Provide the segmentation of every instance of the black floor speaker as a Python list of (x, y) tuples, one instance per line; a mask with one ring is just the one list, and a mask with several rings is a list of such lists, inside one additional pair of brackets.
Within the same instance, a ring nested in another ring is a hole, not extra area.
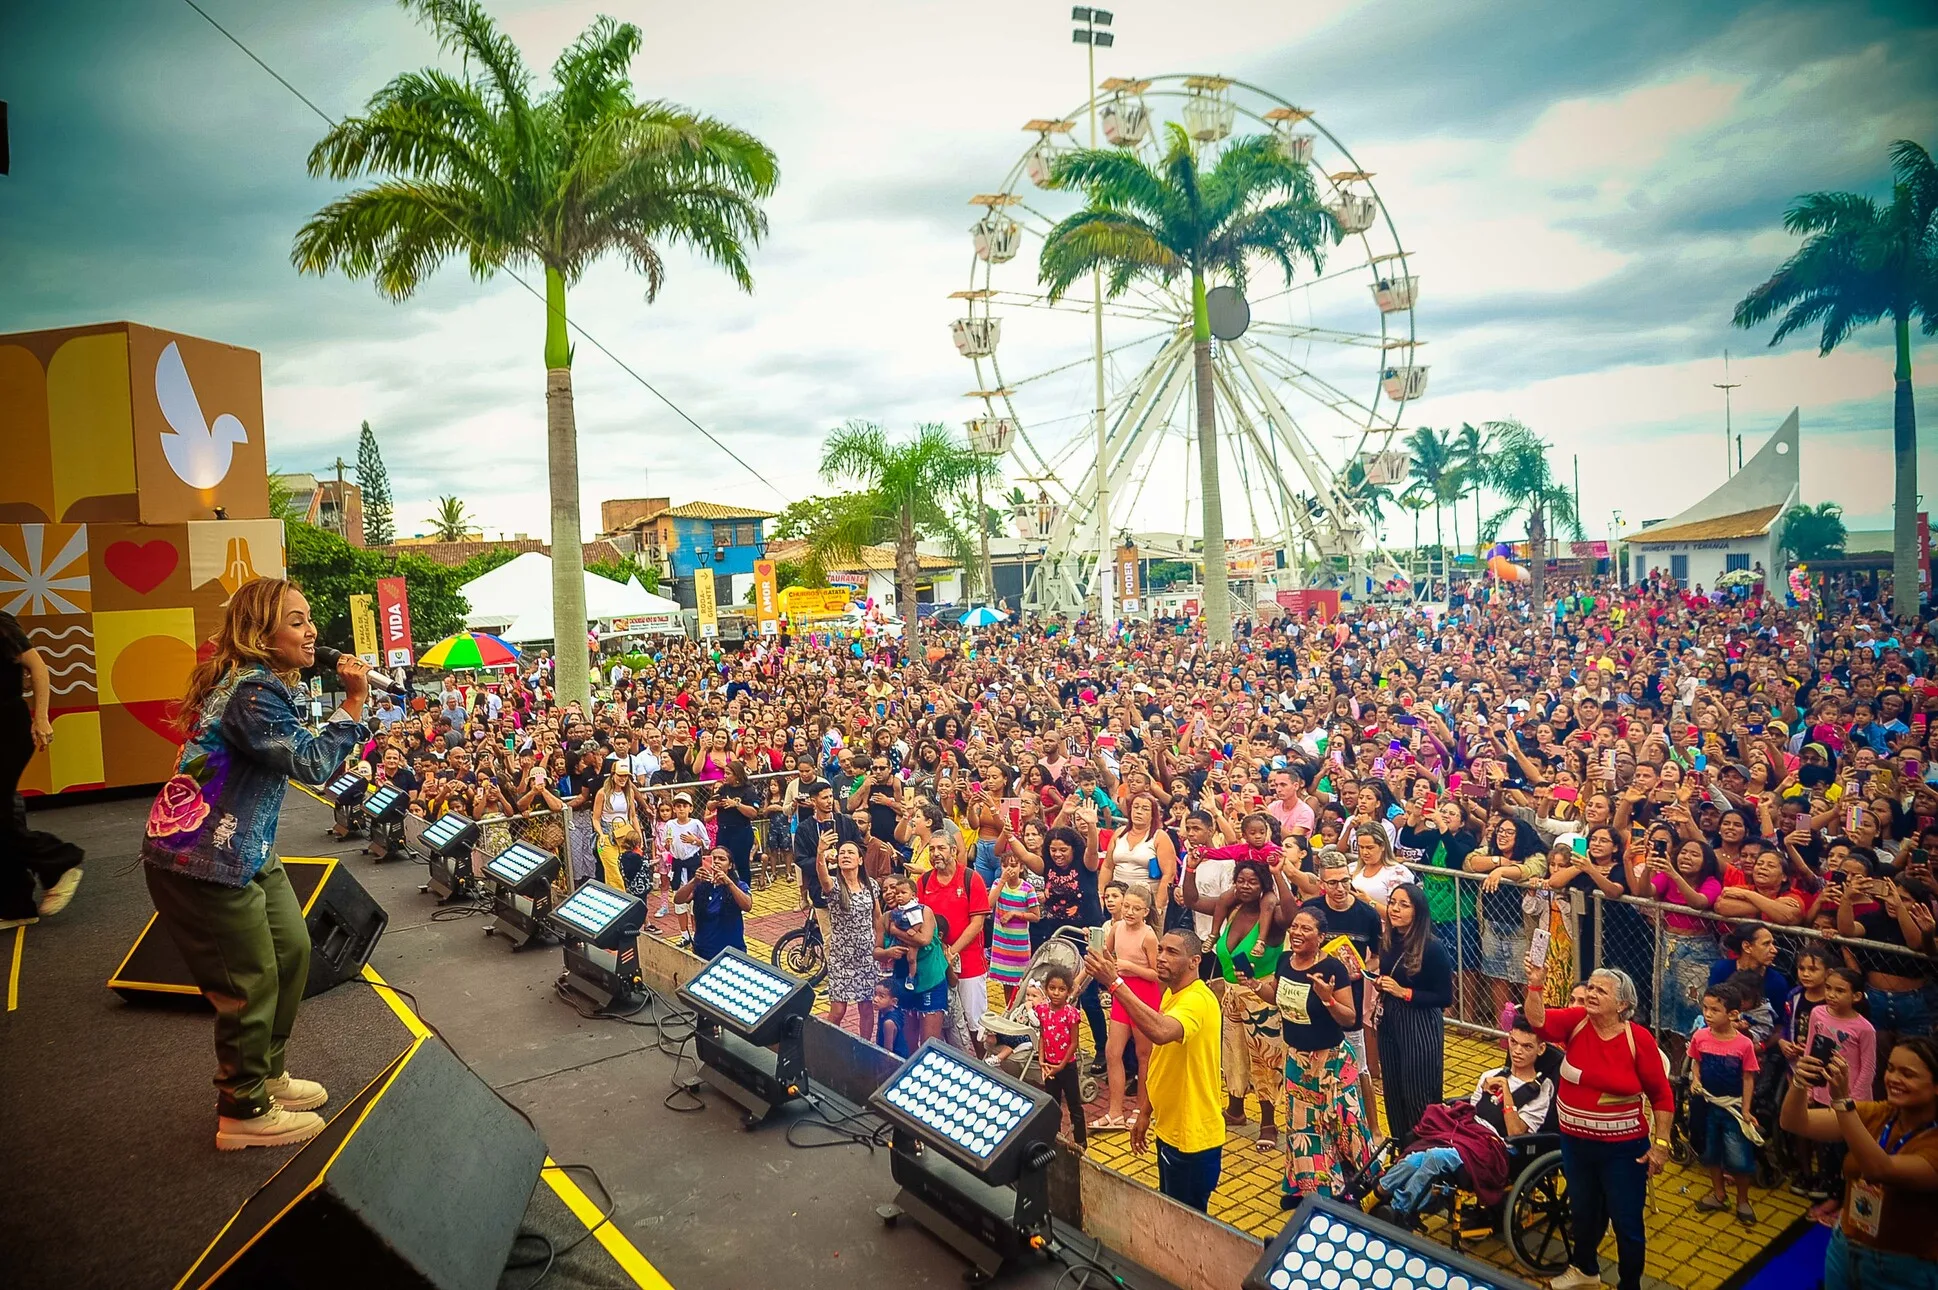
[(439, 1040), (420, 1038), (331, 1119), (324, 1132), (307, 1144), (242, 1206), (179, 1284), (176, 1290), (341, 1290), (345, 1287), (453, 1290), (493, 1290), (498, 1284), (543, 1165), (545, 1148), (537, 1133)]
[[(313, 996), (360, 975), (387, 923), (388, 915), (338, 859), (284, 859), (282, 863), (308, 925), (312, 946), (305, 997)], [(106, 985), (130, 1001), (199, 1000), (201, 996), (171, 936), (153, 915)]]

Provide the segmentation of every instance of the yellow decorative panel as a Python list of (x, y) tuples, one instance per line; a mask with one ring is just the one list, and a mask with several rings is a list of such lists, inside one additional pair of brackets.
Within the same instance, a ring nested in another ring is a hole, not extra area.
[(191, 607), (99, 612), (94, 616), (97, 681), (101, 704), (136, 704), (178, 700), (184, 692), (196, 649), (194, 612)]
[[(136, 492), (136, 481), (126, 333), (117, 331), (76, 337), (63, 343), (48, 363), (46, 376), (49, 437), (51, 441), (54, 506), (62, 519), (78, 504), (90, 499), (129, 496)], [(108, 518), (81, 511), (74, 518)]]
[(34, 756), (23, 774), (20, 787), (27, 794), (59, 793), (72, 789), (104, 785), (105, 780), (101, 742), (100, 715), (96, 710), (63, 714), (53, 719), (54, 740), (49, 749)]

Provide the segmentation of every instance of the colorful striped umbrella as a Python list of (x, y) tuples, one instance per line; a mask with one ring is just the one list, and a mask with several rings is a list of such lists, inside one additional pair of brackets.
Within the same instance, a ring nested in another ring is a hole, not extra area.
[(483, 668), (510, 665), (518, 659), (519, 650), (495, 635), (478, 632), (464, 632), (440, 641), (428, 649), (418, 660), (419, 666), (452, 669)]

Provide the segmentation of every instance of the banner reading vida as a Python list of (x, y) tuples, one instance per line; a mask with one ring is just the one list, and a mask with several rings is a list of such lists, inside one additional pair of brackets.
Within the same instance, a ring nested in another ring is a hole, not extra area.
[(384, 667), (409, 666), (413, 663), (412, 640), (406, 580), (402, 576), (377, 580), (379, 623)]

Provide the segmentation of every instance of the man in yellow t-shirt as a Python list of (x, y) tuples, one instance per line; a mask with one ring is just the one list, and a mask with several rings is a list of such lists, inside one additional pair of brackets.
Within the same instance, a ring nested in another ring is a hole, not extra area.
[(1153, 1009), (1128, 988), (1112, 955), (1100, 952), (1085, 956), (1090, 975), (1121, 1004), (1134, 1026), (1153, 1046), (1131, 1125), (1131, 1146), (1140, 1155), (1146, 1148), (1149, 1128), (1156, 1126), (1160, 1193), (1203, 1212), (1219, 1180), (1226, 1129), (1223, 1121), (1222, 1022), (1218, 1001), (1197, 974), (1202, 944), (1193, 931), (1179, 930), (1167, 933), (1159, 942), (1155, 971), (1166, 989), (1160, 1009)]

